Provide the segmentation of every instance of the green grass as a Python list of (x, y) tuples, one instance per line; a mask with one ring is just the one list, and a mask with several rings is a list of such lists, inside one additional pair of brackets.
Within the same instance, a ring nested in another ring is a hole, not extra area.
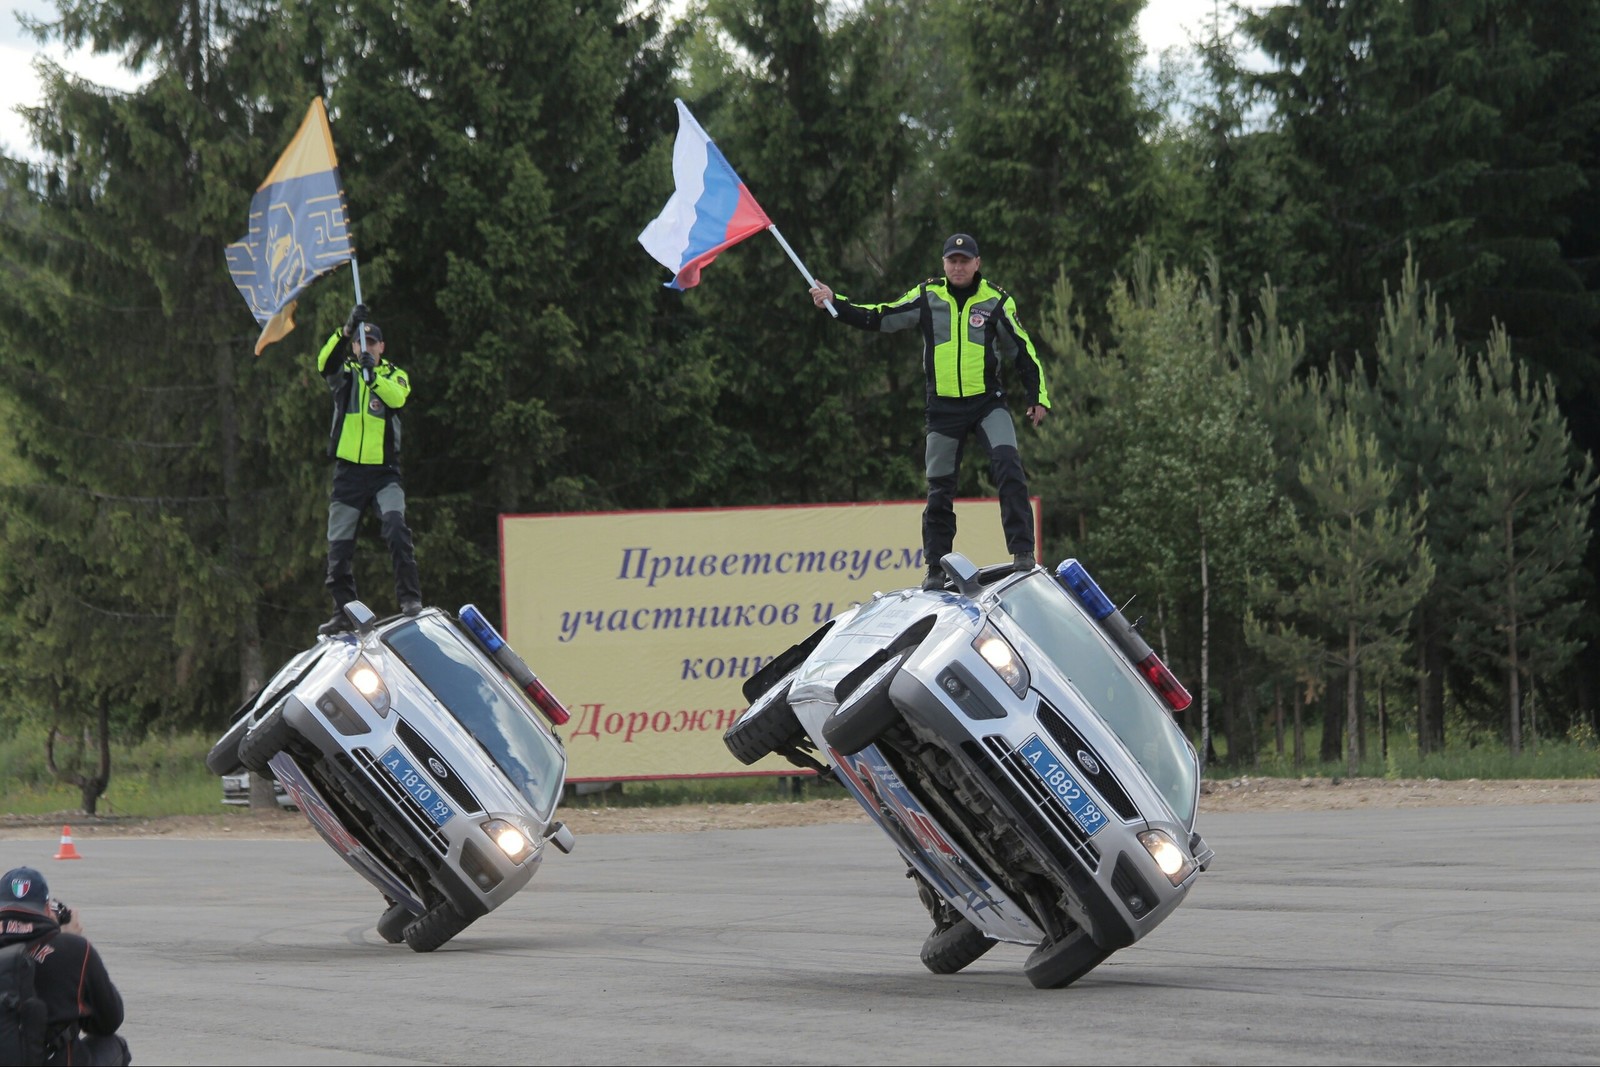
[[(232, 810), (221, 804), (221, 783), (204, 768), (203, 759), (214, 738), (199, 734), (151, 736), (135, 746), (113, 744), (111, 785), (100, 800), (98, 815), (146, 819), (174, 815), (218, 815)], [(1410, 739), (1391, 738), (1390, 758), (1386, 763), (1374, 750), (1361, 765), (1359, 777), (1460, 780), (1469, 779), (1576, 779), (1600, 777), (1600, 749), (1589, 736), (1542, 742), (1514, 760), (1502, 745), (1456, 746), (1422, 759)], [(585, 808), (655, 807), (710, 803), (723, 804), (778, 803), (845, 795), (837, 784), (796, 777), (738, 777), (627, 782), (603, 792), (578, 794), (570, 786), (562, 803)], [(81, 795), (77, 787), (54, 782), (45, 764), (45, 731), (25, 725), (0, 742), (0, 813), (28, 816), (81, 811)], [(1298, 770), (1267, 749), (1258, 765), (1243, 767), (1227, 764), (1225, 746), (1219, 746), (1222, 758), (1205, 772), (1209, 778), (1229, 778), (1239, 776), (1344, 778), (1345, 761), (1310, 762)], [(76, 747), (58, 741), (57, 761), (75, 765), (79, 754)], [(1317, 736), (1308, 731), (1307, 749), (1317, 751)]]
[[(153, 735), (136, 745), (112, 744), (110, 787), (100, 798), (97, 815), (129, 817), (154, 817), (185, 814), (215, 814), (222, 811), (220, 781), (206, 770), (203, 760), (214, 738), (200, 734)], [(78, 787), (53, 780), (45, 761), (45, 730), (24, 725), (0, 743), (0, 812), (17, 815), (39, 815), (81, 810), (82, 796)], [(58, 738), (56, 752), (58, 766), (78, 767), (82, 756), (77, 746)]]
[[(1575, 740), (1541, 741), (1537, 746), (1525, 745), (1521, 756), (1513, 757), (1506, 746), (1498, 744), (1456, 745), (1422, 758), (1417, 752), (1414, 739), (1392, 737), (1386, 761), (1369, 738), (1369, 752), (1360, 762), (1357, 776), (1370, 778), (1463, 780), (1472, 779), (1584, 779), (1600, 777), (1600, 749), (1586, 738)], [(1219, 745), (1219, 760), (1205, 772), (1207, 777), (1227, 778), (1245, 774), (1264, 777), (1301, 777), (1342, 778), (1348, 776), (1345, 758), (1324, 762), (1313, 758), (1296, 770), (1290, 757), (1280, 758), (1268, 748), (1255, 766), (1241, 766), (1228, 763), (1224, 746)], [(1307, 730), (1305, 749), (1312, 754), (1319, 750), (1320, 737)]]

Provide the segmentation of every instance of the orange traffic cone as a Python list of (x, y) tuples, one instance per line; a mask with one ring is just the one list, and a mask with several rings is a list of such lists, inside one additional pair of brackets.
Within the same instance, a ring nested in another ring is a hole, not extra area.
[(53, 858), (57, 860), (76, 860), (82, 858), (76, 849), (72, 839), (70, 826), (64, 826), (60, 841), (59, 851)]

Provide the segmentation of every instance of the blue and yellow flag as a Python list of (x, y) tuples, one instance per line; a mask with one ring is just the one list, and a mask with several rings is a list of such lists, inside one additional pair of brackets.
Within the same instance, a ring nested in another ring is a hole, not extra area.
[(353, 258), (354, 252), (348, 232), (346, 206), (325, 106), (320, 97), (313, 101), (297, 133), (251, 200), (248, 233), (225, 249), (230, 275), (263, 329), (254, 349), (256, 355), (294, 329), (293, 315), (298, 297), (313, 280)]

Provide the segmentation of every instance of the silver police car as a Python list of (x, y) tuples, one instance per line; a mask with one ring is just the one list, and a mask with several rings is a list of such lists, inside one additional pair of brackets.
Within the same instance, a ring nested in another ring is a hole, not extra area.
[(746, 765), (775, 752), (839, 781), (893, 840), (934, 923), (920, 956), (934, 973), (958, 972), (1001, 941), (1033, 946), (1023, 971), (1036, 988), (1063, 988), (1153, 930), (1182, 903), (1213, 855), (1195, 829), (1200, 780), (1198, 756), (1173, 717), (1191, 702), (1187, 692), (1077, 560), (1018, 574), (1010, 563), (981, 569), (954, 552), (941, 561), (946, 588), (882, 593), (838, 616), (772, 661), (744, 685), (750, 708), (724, 735), (726, 747)]
[(210, 771), (223, 776), (243, 768), (273, 777), (328, 844), (383, 895), (388, 905), (376, 928), (384, 939), (425, 953), (438, 947), (526, 886), (542, 861), (546, 842), (568, 853), (574, 836), (554, 815), (566, 775), (566, 754), (554, 727), (567, 722), (568, 713), (474, 605), (454, 615), (438, 608), (382, 620), (359, 601), (345, 607), (352, 630), (324, 638), (289, 661), (241, 710), (206, 758)]

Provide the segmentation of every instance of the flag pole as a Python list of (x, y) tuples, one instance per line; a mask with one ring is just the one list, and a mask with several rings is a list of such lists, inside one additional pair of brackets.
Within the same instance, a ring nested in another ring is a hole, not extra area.
[[(358, 258), (352, 249), (351, 262), (356, 304), (363, 304), (362, 289), (359, 274), (359, 267)], [(358, 325), (359, 347), (364, 356), (367, 351), (367, 330), (365, 320)]]
[[(775, 237), (794, 264), (812, 288), (816, 288), (818, 283), (785, 239), (775, 224), (769, 224), (767, 229)], [(832, 317), (837, 318), (838, 312), (831, 299), (824, 302), (827, 309)]]

